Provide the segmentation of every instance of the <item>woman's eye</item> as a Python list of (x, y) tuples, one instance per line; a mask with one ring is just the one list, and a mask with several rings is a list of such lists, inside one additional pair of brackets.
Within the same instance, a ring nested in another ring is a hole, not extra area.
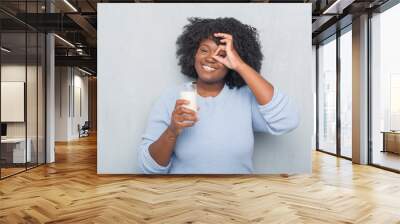
[(219, 55), (219, 56), (224, 57), (226, 56), (226, 52), (223, 50), (222, 50)]
[(201, 52), (206, 52), (208, 51), (204, 49), (200, 49)]

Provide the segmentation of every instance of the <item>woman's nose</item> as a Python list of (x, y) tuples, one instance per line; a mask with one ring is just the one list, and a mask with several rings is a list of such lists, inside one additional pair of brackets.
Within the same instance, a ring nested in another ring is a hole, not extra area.
[(211, 56), (213, 55), (209, 55), (206, 57), (206, 61), (210, 63), (214, 63), (217, 61)]

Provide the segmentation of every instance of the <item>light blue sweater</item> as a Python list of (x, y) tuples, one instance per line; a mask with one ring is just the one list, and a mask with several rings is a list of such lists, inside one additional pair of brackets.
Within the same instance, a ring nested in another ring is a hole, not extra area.
[(272, 100), (264, 105), (260, 105), (251, 91), (247, 86), (231, 89), (226, 85), (216, 97), (207, 97), (197, 96), (197, 103), (199, 107), (198, 116), (199, 120), (193, 127), (185, 128), (178, 137), (171, 160), (167, 166), (161, 166), (153, 159), (148, 150), (150, 145), (159, 138), (169, 125), (176, 101), (179, 97), (179, 93), (188, 82), (165, 92), (155, 103), (150, 114), (148, 124), (140, 145), (138, 155), (140, 168), (145, 173), (168, 174), (240, 174), (253, 172), (252, 156), (253, 156), (254, 132), (261, 132), (279, 135), (290, 131), (296, 128), (299, 122), (298, 110), (288, 96), (282, 93), (275, 86)]

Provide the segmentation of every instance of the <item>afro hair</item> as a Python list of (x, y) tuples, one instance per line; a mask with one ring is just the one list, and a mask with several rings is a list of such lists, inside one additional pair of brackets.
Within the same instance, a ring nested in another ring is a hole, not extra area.
[[(214, 33), (227, 33), (233, 36), (233, 46), (243, 61), (259, 73), (260, 73), (263, 56), (260, 43), (258, 38), (259, 36), (256, 28), (250, 26), (242, 23), (234, 18), (226, 17), (224, 18), (208, 19), (196, 17), (188, 18), (189, 24), (185, 25), (183, 29), (183, 33), (179, 36), (176, 42), (177, 46), (176, 54), (178, 59), (178, 63), (181, 68), (181, 72), (185, 75), (197, 79), (198, 76), (194, 66), (195, 59), (195, 55), (201, 41), (205, 39), (212, 39), (218, 46), (221, 38), (213, 36)], [(225, 82), (231, 89), (235, 87), (239, 88), (246, 85), (245, 81), (241, 77), (236, 71), (229, 69), (224, 79)]]

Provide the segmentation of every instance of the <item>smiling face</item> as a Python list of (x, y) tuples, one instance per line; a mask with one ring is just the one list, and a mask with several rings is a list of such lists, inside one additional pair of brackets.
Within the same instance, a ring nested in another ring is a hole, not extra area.
[[(195, 68), (197, 73), (200, 80), (206, 83), (212, 83), (221, 82), (224, 78), (228, 72), (228, 68), (224, 65), (212, 57), (216, 52), (219, 46), (215, 42), (210, 39), (206, 39), (201, 41), (197, 50), (195, 57)], [(218, 54), (223, 57), (227, 56), (224, 51), (220, 51)]]

